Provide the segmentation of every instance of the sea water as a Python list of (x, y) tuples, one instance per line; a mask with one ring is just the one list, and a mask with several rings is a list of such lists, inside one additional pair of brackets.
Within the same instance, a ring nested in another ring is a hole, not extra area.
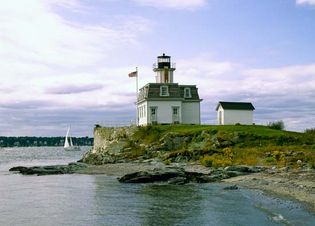
[(116, 178), (104, 175), (83, 175), (79, 174), (65, 175), (35, 176), (25, 176), (7, 171), (11, 167), (21, 165), (27, 166), (36, 165), (64, 164), (78, 160), (88, 148), (84, 149), (80, 152), (65, 152), (62, 147), (38, 147), (34, 148), (0, 148), (0, 225), (28, 225), (32, 226), (69, 225), (77, 226), (82, 225), (111, 225), (115, 226), (124, 225), (211, 225), (218, 226), (222, 225), (237, 226), (282, 225), (315, 226), (315, 214), (307, 210), (299, 203), (265, 195), (261, 191), (242, 189), (230, 191), (222, 189), (227, 185), (217, 183), (177, 185), (169, 185), (164, 183), (144, 184), (123, 184), (118, 182)]

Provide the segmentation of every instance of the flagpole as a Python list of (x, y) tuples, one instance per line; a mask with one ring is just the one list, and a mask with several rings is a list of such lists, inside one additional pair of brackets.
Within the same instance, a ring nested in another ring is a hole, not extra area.
[(139, 124), (138, 109), (137, 101), (138, 99), (138, 67), (136, 67), (136, 123), (137, 127)]

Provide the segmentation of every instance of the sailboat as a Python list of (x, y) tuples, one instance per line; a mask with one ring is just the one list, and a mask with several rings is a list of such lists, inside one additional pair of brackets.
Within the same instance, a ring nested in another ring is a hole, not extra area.
[(80, 147), (78, 146), (74, 146), (72, 140), (70, 132), (70, 126), (69, 126), (66, 134), (64, 146), (65, 151), (80, 151)]

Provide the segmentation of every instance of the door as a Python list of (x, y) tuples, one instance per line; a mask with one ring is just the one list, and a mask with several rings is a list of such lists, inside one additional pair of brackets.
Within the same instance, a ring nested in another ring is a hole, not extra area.
[(150, 120), (152, 124), (157, 124), (157, 107), (150, 107)]
[(174, 124), (179, 124), (180, 120), (179, 109), (179, 107), (172, 107), (172, 120)]
[(219, 114), (219, 125), (223, 125), (223, 113), (220, 109)]

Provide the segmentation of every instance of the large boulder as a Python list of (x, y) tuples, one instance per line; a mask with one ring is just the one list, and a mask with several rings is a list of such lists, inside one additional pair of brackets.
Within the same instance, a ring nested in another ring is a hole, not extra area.
[(184, 177), (185, 177), (185, 175), (184, 171), (176, 169), (157, 169), (159, 170), (141, 171), (132, 173), (124, 175), (123, 177), (118, 178), (119, 183), (120, 182), (127, 183), (149, 183), (156, 182), (167, 181), (173, 178)]

